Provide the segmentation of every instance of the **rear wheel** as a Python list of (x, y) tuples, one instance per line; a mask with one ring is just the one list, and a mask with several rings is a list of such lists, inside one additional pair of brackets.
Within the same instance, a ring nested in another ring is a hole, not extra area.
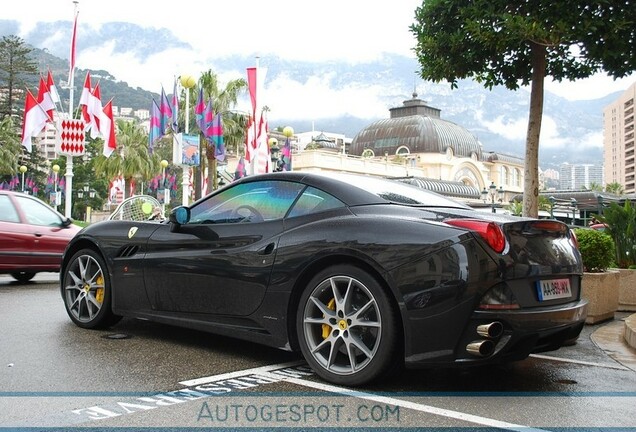
[(83, 328), (103, 328), (114, 324), (122, 318), (114, 315), (111, 309), (112, 289), (104, 261), (100, 255), (91, 249), (79, 250), (70, 260), (69, 264), (65, 267), (62, 284), (63, 288), (63, 298), (68, 315), (75, 324)]
[(374, 278), (359, 268), (348, 265), (338, 265), (326, 269), (315, 276), (301, 296), (296, 322), (300, 346), (305, 359), (318, 375), (332, 383), (352, 386), (365, 384), (378, 378), (393, 369), (398, 360), (394, 354), (402, 351), (395, 348), (399, 346), (396, 314), (386, 293)]
[(24, 283), (25, 283), (31, 280), (35, 276), (35, 272), (13, 272), (15, 273), (11, 273), (11, 276), (19, 282)]

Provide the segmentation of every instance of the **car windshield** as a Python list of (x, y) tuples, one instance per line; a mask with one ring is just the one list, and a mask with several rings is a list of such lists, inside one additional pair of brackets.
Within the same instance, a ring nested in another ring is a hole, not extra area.
[(364, 176), (341, 174), (333, 174), (331, 176), (372, 193), (390, 202), (399, 204), (416, 206), (437, 207), (464, 208), (471, 209), (468, 206), (433, 192), (411, 185), (396, 181), (378, 178)]

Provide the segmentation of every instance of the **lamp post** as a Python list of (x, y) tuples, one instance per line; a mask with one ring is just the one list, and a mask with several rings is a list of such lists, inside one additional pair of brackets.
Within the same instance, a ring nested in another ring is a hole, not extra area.
[(576, 199), (572, 198), (570, 204), (573, 210), (572, 219), (572, 225), (575, 225), (575, 220), (576, 212), (578, 204)]
[(603, 214), (603, 197), (600, 195), (597, 196), (598, 208), (598, 214), (601, 215)]
[[(185, 134), (187, 135), (189, 132), (189, 99), (190, 89), (196, 85), (196, 80), (193, 76), (189, 75), (180, 75), (180, 81), (181, 85), (186, 89), (185, 108)], [(189, 166), (184, 164), (182, 167), (183, 171), (182, 180), (183, 195), (182, 200), (182, 205), (188, 205), (189, 201), (190, 188), (189, 181)]]
[(56, 164), (52, 166), (52, 168), (54, 175), (54, 208), (57, 212), (57, 208), (59, 204), (58, 199), (58, 193), (57, 189), (58, 175), (60, 169), (59, 165)]
[(294, 131), (292, 127), (287, 126), (283, 128), (283, 134), (286, 138), (284, 147), (283, 152), (283, 164), (282, 169), (285, 171), (292, 171), (291, 152), (291, 143), (290, 138), (294, 135)]
[(24, 177), (27, 170), (27, 166), (23, 165), (19, 167), (19, 171), (21, 172), (21, 191), (24, 192), (25, 190)]
[(556, 199), (552, 196), (551, 196), (548, 198), (550, 203), (550, 218), (553, 219), (554, 219), (554, 208), (556, 201)]
[(85, 210), (84, 217), (84, 222), (90, 222), (90, 212), (89, 199), (95, 198), (95, 190), (90, 188), (89, 184), (84, 184), (82, 188), (77, 191), (77, 195), (79, 199), (83, 200)]
[(502, 202), (505, 192), (501, 185), (498, 190), (496, 186), (492, 181), (488, 189), (484, 188), (481, 193), (482, 198), (484, 202), (487, 202), (489, 197), (491, 204), (491, 209), (492, 213), (496, 213), (496, 202)]
[(161, 200), (162, 206), (162, 218), (165, 214), (165, 208), (166, 204), (169, 204), (170, 198), (170, 194), (169, 190), (166, 190), (166, 169), (168, 165), (169, 164), (167, 160), (163, 159), (164, 160), (161, 160), (160, 164), (162, 168), (162, 180), (163, 196), (163, 200)]
[(278, 140), (275, 138), (270, 138), (268, 141), (268, 146), (269, 144), (272, 166), (272, 172), (282, 171), (279, 166), (280, 149), (278, 146)]

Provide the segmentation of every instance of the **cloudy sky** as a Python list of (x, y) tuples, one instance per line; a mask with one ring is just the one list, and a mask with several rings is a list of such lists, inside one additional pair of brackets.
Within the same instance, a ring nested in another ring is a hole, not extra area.
[[(367, 61), (379, 58), (383, 52), (402, 54), (411, 57), (414, 39), (408, 28), (414, 19), (414, 11), (422, 0), (399, 0), (392, 2), (376, 0), (323, 0), (316, 2), (285, 0), (259, 0), (225, 1), (193, 0), (182, 2), (154, 0), (84, 0), (77, 2), (80, 23), (98, 27), (110, 21), (129, 22), (142, 26), (170, 29), (177, 37), (191, 45), (194, 50), (169, 50), (141, 62), (130, 55), (113, 55), (107, 42), (99, 51), (82, 51), (79, 39), (77, 66), (83, 69), (104, 69), (132, 85), (158, 92), (161, 86), (171, 88), (172, 76), (191, 73), (196, 74), (210, 68), (205, 60), (231, 54), (266, 57), (269, 53), (287, 59), (322, 61), (333, 60), (352, 62)], [(22, 0), (2, 9), (3, 18), (19, 20), (23, 33), (41, 21), (72, 20), (75, 6), (72, 0)], [(636, 81), (636, 75), (619, 81), (600, 75), (590, 79), (558, 84), (546, 83), (547, 89), (569, 99), (590, 99), (603, 96), (612, 91), (623, 90)], [(333, 115), (333, 101), (352, 98), (351, 89), (342, 94), (335, 94), (325, 82), (309, 82), (284, 85), (271, 85), (279, 91), (296, 92), (303, 90), (304, 95), (314, 95), (313, 101), (324, 100), (331, 105), (330, 111)], [(361, 113), (361, 117), (377, 114), (386, 115), (386, 106), (373, 107), (369, 100), (374, 95), (366, 89), (360, 89), (361, 100), (367, 101), (358, 108), (372, 112)], [(235, 72), (243, 75), (226, 78), (244, 77), (245, 70)]]

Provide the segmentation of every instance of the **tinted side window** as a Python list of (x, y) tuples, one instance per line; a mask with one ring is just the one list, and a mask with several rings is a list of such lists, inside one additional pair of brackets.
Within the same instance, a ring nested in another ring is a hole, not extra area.
[(283, 181), (270, 181), (244, 183), (231, 187), (208, 199), (192, 208), (191, 213), (190, 223), (235, 223), (258, 222), (282, 219), (298, 196), (304, 185), (298, 183)]
[(288, 217), (295, 217), (324, 211), (337, 208), (344, 207), (344, 204), (336, 198), (322, 191), (309, 186), (300, 197), (292, 209)]
[(0, 221), (9, 222), (19, 222), (19, 219), (17, 211), (14, 206), (10, 199), (8, 195), (0, 195)]

